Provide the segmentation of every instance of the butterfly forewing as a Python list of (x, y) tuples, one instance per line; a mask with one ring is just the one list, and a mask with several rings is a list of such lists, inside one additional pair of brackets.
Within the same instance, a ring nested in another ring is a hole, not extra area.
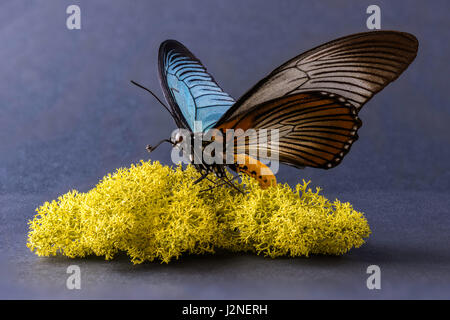
[(236, 101), (221, 89), (199, 60), (185, 47), (180, 43), (174, 40), (167, 40), (161, 44), (159, 52), (159, 69), (161, 85), (166, 99), (170, 104), (176, 119), (177, 126), (189, 129), (194, 132), (206, 131), (212, 127), (219, 119)]
[(219, 121), (218, 125), (233, 118), (239, 114), (247, 112), (255, 106), (277, 98), (304, 92), (310, 92), (314, 91), (332, 93), (340, 96), (359, 109), (375, 94), (400, 75), (414, 59), (417, 53), (418, 43), (414, 36), (407, 33), (392, 31), (373, 31), (348, 36), (330, 42), (295, 57), (276, 69), (259, 82), (238, 100)]

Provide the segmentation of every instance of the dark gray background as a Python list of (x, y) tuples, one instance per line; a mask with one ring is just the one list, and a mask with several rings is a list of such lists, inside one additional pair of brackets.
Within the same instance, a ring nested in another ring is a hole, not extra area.
[[(97, 257), (76, 260), (37, 257), (26, 248), (27, 221), (32, 218), (36, 207), (72, 189), (87, 191), (105, 174), (149, 157), (144, 145), (167, 137), (175, 127), (172, 118), (147, 93), (129, 84), (132, 78), (161, 95), (157, 75), (157, 49), (164, 39), (173, 38), (182, 42), (200, 58), (222, 87), (234, 97), (238, 97), (274, 68), (295, 55), (334, 38), (366, 30), (366, 9), (373, 1), (202, 1), (10, 1), (0, 2), (0, 102), (0, 247), (0, 298), (380, 298), (450, 298), (449, 137), (449, 1), (376, 1), (382, 10), (382, 29), (406, 31), (416, 35), (420, 43), (418, 57), (400, 78), (369, 102), (360, 113), (364, 125), (359, 131), (360, 138), (340, 166), (332, 170), (282, 168), (278, 176), (279, 181), (295, 184), (302, 179), (311, 179), (313, 185), (323, 186), (326, 197), (350, 202), (366, 215), (373, 232), (365, 245), (341, 257), (319, 257), (274, 260), (248, 254), (220, 253), (214, 256), (190, 256), (169, 264), (148, 263), (134, 267), (124, 255), (108, 263)], [(74, 292), (65, 289), (66, 267), (78, 263), (82, 272), (82, 290)], [(380, 265), (382, 272), (382, 290), (370, 292), (366, 287), (366, 268), (371, 264)], [(66, 29), (66, 6), (77, 3), (82, 9), (82, 30)], [(151, 157), (170, 165), (170, 146), (162, 146)]]

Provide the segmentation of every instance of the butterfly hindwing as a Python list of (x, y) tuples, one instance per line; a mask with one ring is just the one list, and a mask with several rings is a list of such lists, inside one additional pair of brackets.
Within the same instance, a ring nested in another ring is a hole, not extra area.
[[(173, 112), (176, 117), (175, 121), (179, 127), (187, 128), (194, 132), (205, 131), (213, 126), (219, 119), (234, 103), (234, 99), (221, 89), (199, 60), (185, 47), (180, 43), (174, 40), (167, 40), (161, 44), (159, 52), (159, 69), (161, 85), (166, 99), (170, 104)], [(202, 128), (196, 125), (196, 121), (201, 121)]]
[(361, 122), (357, 115), (356, 108), (343, 98), (332, 94), (323, 94), (316, 92), (308, 92), (288, 96), (272, 100), (257, 106), (245, 113), (240, 115), (229, 122), (223, 123), (218, 129), (253, 129), (257, 130), (264, 129), (277, 129), (279, 133), (278, 143), (271, 139), (270, 133), (268, 133), (268, 143), (262, 144), (255, 139), (247, 139), (243, 145), (236, 143), (235, 154), (270, 154), (272, 159), (277, 157), (280, 162), (299, 167), (307, 166), (328, 169), (338, 165), (349, 150), (354, 141), (358, 139), (357, 130), (361, 126)]

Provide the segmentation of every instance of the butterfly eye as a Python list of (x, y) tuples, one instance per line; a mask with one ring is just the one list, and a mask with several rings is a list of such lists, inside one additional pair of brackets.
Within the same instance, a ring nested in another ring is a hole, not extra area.
[(183, 135), (179, 132), (177, 132), (174, 138), (174, 143), (177, 144), (183, 141)]

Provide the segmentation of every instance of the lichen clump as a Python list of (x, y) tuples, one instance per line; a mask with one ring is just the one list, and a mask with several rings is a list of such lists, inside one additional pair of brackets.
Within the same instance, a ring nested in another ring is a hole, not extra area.
[(264, 190), (252, 178), (242, 177), (241, 187), (245, 187), (245, 195), (227, 187), (218, 187), (205, 192), (212, 184), (206, 179), (197, 184), (192, 183), (200, 176), (193, 166), (172, 168), (156, 162), (142, 162), (131, 167), (118, 169), (114, 174), (108, 174), (90, 191), (83, 193), (73, 190), (39, 207), (33, 220), (29, 222), (29, 230), (27, 246), (39, 256), (64, 255), (71, 258), (95, 255), (111, 259), (119, 252), (126, 252), (134, 264), (156, 260), (167, 263), (183, 254), (197, 254), (212, 253), (218, 248), (234, 251), (249, 251), (271, 257), (286, 256), (307, 256), (311, 254), (326, 254), (337, 255), (345, 253), (353, 247), (359, 247), (370, 234), (370, 228), (363, 214), (354, 210), (349, 203), (331, 202), (319, 194), (320, 188), (313, 192), (304, 181), (293, 190), (288, 184), (280, 184)]

